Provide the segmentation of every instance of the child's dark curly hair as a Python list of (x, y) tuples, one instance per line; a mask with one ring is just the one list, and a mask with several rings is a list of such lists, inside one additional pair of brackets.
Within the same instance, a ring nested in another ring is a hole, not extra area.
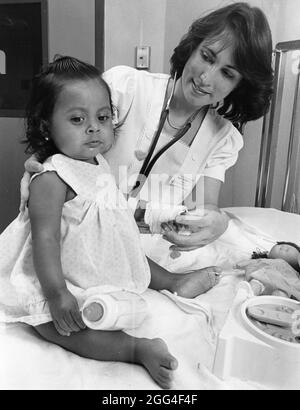
[(26, 139), (22, 142), (27, 144), (25, 153), (35, 154), (38, 160), (42, 162), (50, 156), (59, 152), (53, 141), (50, 137), (50, 123), (56, 101), (60, 92), (67, 81), (97, 79), (101, 85), (104, 86), (108, 93), (112, 112), (113, 112), (111, 96), (111, 92), (106, 82), (102, 79), (100, 71), (94, 66), (69, 56), (58, 56), (37, 75), (33, 78), (30, 97), (27, 107), (26, 114)]

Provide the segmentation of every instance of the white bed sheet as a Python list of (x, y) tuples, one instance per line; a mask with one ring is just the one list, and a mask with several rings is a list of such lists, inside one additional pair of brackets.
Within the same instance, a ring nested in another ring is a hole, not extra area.
[[(113, 362), (100, 362), (83, 358), (42, 340), (29, 326), (17, 324), (0, 328), (0, 388), (13, 390), (22, 389), (60, 389), (133, 390), (153, 390), (159, 388), (144, 369), (137, 365)], [(256, 389), (264, 387), (236, 380), (221, 381), (211, 373), (216, 343), (216, 335), (223, 325), (233, 300), (236, 290), (236, 285), (242, 278), (233, 272), (231, 276), (225, 276), (217, 286), (199, 298), (199, 304), (212, 307), (213, 317), (213, 326), (208, 325), (207, 316), (200, 310), (195, 314), (187, 314), (165, 295), (148, 289), (145, 296), (150, 306), (151, 313), (140, 328), (133, 333), (137, 336), (160, 337), (166, 341), (172, 354), (178, 358), (179, 366), (175, 376), (173, 388), (194, 390), (209, 389)], [(273, 209), (251, 208), (226, 208), (247, 223), (261, 230), (276, 240), (286, 240), (300, 243), (300, 216), (281, 212)]]

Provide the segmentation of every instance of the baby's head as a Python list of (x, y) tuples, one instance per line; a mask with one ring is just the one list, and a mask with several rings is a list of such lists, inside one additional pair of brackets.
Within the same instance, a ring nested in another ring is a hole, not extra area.
[(295, 270), (300, 271), (300, 247), (296, 244), (292, 242), (280, 241), (273, 246), (269, 252), (253, 252), (252, 259), (262, 258), (277, 259), (282, 259), (289, 263)]
[(105, 153), (111, 148), (114, 138), (112, 119), (113, 112), (110, 89), (96, 67), (72, 57), (59, 57), (42, 70), (33, 80), (30, 100), (27, 109), (27, 127), (26, 134), (27, 152), (35, 153), (40, 161), (44, 161), (47, 157), (60, 152), (72, 158), (93, 163), (96, 155)]
[(282, 259), (289, 263), (292, 267), (298, 271), (299, 269), (299, 263), (300, 247), (297, 245), (291, 242), (287, 242), (281, 241), (283, 242), (277, 242), (277, 244), (273, 246), (268, 255), (269, 258), (274, 259)]

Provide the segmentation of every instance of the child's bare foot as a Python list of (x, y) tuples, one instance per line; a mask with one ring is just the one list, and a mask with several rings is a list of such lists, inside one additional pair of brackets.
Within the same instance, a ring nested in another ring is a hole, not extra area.
[(151, 339), (141, 338), (137, 340), (136, 353), (136, 358), (137, 362), (141, 364), (148, 370), (150, 374), (157, 384), (164, 389), (170, 389), (173, 378), (173, 371), (178, 367), (178, 363), (176, 359), (171, 355), (165, 342), (161, 339)]
[(185, 274), (176, 274), (172, 285), (170, 290), (174, 293), (176, 292), (179, 296), (189, 298), (193, 298), (197, 296), (206, 292), (218, 283), (219, 278), (219, 274), (221, 271), (221, 269), (213, 266), (201, 269), (200, 270)]

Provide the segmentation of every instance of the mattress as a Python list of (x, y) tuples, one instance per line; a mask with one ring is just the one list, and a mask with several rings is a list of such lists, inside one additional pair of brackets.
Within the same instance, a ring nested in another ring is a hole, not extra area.
[[(129, 332), (137, 337), (160, 337), (167, 343), (170, 351), (178, 360), (179, 366), (174, 375), (173, 390), (187, 389), (191, 390), (220, 389), (263, 389), (265, 386), (259, 386), (239, 380), (220, 380), (212, 374), (212, 369), (218, 334), (223, 326), (235, 295), (237, 284), (242, 280), (240, 272), (234, 270), (224, 277), (218, 285), (205, 294), (197, 298), (197, 306), (190, 309), (188, 304), (181, 306), (166, 293), (148, 289), (145, 294), (150, 313), (142, 325), (137, 329)], [(153, 381), (144, 368), (138, 365), (115, 362), (101, 362), (80, 357), (42, 339), (31, 327), (22, 324), (0, 325), (0, 389), (15, 390), (19, 389), (76, 390), (156, 390), (160, 387)], [(234, 214), (249, 225), (262, 231), (276, 240), (286, 240), (300, 243), (300, 216), (272, 209), (244, 207), (224, 209)]]

